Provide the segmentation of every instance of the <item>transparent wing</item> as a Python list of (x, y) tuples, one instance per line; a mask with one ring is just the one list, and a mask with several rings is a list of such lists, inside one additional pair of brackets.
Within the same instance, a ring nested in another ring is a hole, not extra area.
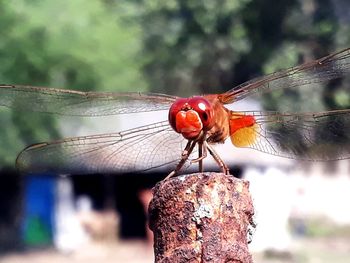
[(0, 85), (0, 105), (24, 111), (33, 111), (60, 114), (63, 115), (88, 116), (102, 116), (127, 113), (144, 112), (169, 109), (170, 105), (178, 98), (173, 96), (152, 93), (144, 94), (136, 92), (115, 93), (89, 92), (84, 92), (69, 90), (37, 87), (14, 85)]
[(350, 158), (350, 147), (349, 143), (350, 139), (350, 109), (313, 113), (289, 113), (267, 112), (245, 112), (245, 114), (255, 116), (256, 122), (256, 139), (251, 141), (248, 147), (274, 155), (295, 159), (310, 160), (333, 160), (346, 159)]
[(183, 137), (172, 130), (167, 121), (164, 121), (116, 133), (71, 138), (49, 143), (43, 143), (30, 146), (23, 150), (17, 158), (17, 166), (21, 171), (30, 173), (37, 172), (72, 173), (86, 174), (87, 173), (121, 173), (143, 171), (159, 168), (173, 169), (181, 157), (181, 153), (186, 143)]
[(275, 89), (300, 87), (306, 85), (314, 83), (319, 83), (346, 76), (350, 74), (350, 48), (344, 50), (327, 56), (317, 60), (284, 70), (280, 71), (258, 78), (253, 79), (233, 88), (225, 93), (219, 95), (219, 99), (225, 104), (234, 102), (256, 93), (263, 92), (267, 92)]

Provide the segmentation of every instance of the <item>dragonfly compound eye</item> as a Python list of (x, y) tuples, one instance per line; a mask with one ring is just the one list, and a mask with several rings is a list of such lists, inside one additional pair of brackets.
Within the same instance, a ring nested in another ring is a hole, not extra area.
[(199, 115), (203, 125), (203, 129), (206, 131), (212, 128), (214, 124), (214, 111), (212, 106), (205, 98), (198, 96), (196, 96), (189, 99), (189, 103), (192, 107), (194, 111), (196, 111)]

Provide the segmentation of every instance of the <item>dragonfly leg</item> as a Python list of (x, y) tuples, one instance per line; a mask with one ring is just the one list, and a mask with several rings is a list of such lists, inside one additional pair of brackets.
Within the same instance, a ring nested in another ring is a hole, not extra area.
[(199, 157), (195, 159), (191, 159), (191, 163), (201, 162), (199, 161), (201, 161), (207, 157), (207, 149), (206, 145), (205, 145), (202, 143), (198, 143), (199, 151)]
[[(199, 172), (203, 172), (203, 142), (199, 142), (198, 145), (198, 158), (194, 161), (198, 160)], [(192, 164), (194, 160), (191, 160), (191, 162)]]
[(206, 144), (205, 144), (202, 142), (198, 142), (198, 151), (199, 153), (198, 158), (194, 159), (191, 160), (191, 163), (194, 163), (198, 162), (199, 166), (199, 172), (203, 172), (203, 161), (207, 156), (207, 149)]
[(212, 146), (205, 141), (204, 144), (207, 146), (205, 146), (208, 150), (211, 155), (212, 155), (214, 159), (220, 167), (222, 170), (224, 174), (228, 175), (229, 173), (229, 168), (227, 166), (217, 153)]
[(186, 145), (186, 146), (181, 155), (181, 159), (174, 170), (163, 180), (166, 180), (176, 175), (186, 162), (188, 160), (189, 156), (192, 152), (197, 143), (197, 141), (195, 141), (189, 140)]

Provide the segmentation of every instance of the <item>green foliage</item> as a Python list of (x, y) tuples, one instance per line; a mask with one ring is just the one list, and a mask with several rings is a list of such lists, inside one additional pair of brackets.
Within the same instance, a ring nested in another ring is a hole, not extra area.
[(247, 31), (243, 24), (242, 10), (251, 0), (203, 1), (162, 1), (152, 0), (142, 2), (143, 9), (139, 16), (143, 29), (144, 48), (148, 58), (144, 68), (146, 75), (154, 90), (162, 92), (185, 95), (220, 90), (222, 85), (230, 82), (227, 75), (232, 70), (232, 66), (239, 61), (240, 56), (250, 50), (250, 43), (247, 37)]
[[(82, 0), (72, 1), (65, 0), (56, 2), (48, 1), (34, 1), (19, 0), (8, 2), (4, 7), (10, 10), (17, 19), (12, 27), (6, 30), (13, 32), (3, 42), (6, 58), (9, 60), (6, 73), (13, 72), (16, 76), (6, 74), (2, 79), (11, 78), (15, 77), (16, 83), (23, 83), (22, 78), (27, 78), (25, 84), (41, 84), (41, 81), (57, 87), (81, 88), (85, 90), (97, 89), (102, 90), (129, 90), (131, 85), (141, 90), (146, 88), (139, 71), (141, 61), (137, 61), (135, 54), (139, 51), (140, 45), (138, 37), (139, 31), (138, 26), (134, 24), (129, 26), (116, 17), (116, 13), (111, 10), (100, 1), (91, 1), (87, 2)], [(43, 74), (38, 74), (43, 80), (38, 81), (32, 80), (28, 83), (28, 76), (19, 77), (17, 71), (23, 74), (21, 67), (28, 70), (29, 66), (22, 63), (26, 62)]]
[[(127, 2), (115, 4), (98, 1), (69, 0), (51, 1), (13, 0), (15, 1), (0, 1), (0, 62), (0, 82), (3, 83), (72, 88), (70, 89), (112, 91), (126, 91), (131, 89), (140, 91), (144, 91), (148, 88), (141, 73), (142, 59), (138, 56), (141, 46), (139, 25), (130, 21), (124, 22), (124, 13), (117, 10), (129, 9)], [(59, 131), (54, 117), (40, 114), (28, 114), (21, 112), (11, 112), (1, 107), (0, 112), (0, 165), (13, 164), (16, 155), (25, 145), (36, 142), (55, 139), (59, 137)]]

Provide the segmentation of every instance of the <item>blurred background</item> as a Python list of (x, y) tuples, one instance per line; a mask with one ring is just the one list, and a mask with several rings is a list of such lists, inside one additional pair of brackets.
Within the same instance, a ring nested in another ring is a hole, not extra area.
[[(241, 0), (199, 1), (171, 0), (165, 1), (147, 0), (96, 0), (92, 1), (0, 0), (0, 83), (56, 87), (90, 91), (124, 91), (157, 92), (182, 96), (223, 92), (249, 79), (318, 58), (350, 46), (350, 2), (346, 0)], [(123, 120), (113, 122), (107, 121), (64, 119), (50, 115), (18, 112), (0, 107), (0, 262), (95, 262), (153, 262), (152, 235), (147, 228), (146, 213), (152, 186), (165, 176), (167, 172), (150, 175), (78, 175), (60, 176), (52, 175), (22, 176), (16, 173), (14, 165), (17, 154), (26, 146), (37, 142), (53, 140), (67, 136), (86, 135), (124, 128)], [(310, 163), (276, 158), (257, 152), (235, 150), (234, 157), (229, 162), (232, 174), (250, 180), (253, 198), (255, 202), (257, 227), (252, 236), (251, 250), (257, 262), (348, 262), (350, 255), (350, 166), (349, 161), (318, 163)], [(350, 96), (348, 85), (333, 89), (327, 86), (316, 94), (303, 95), (297, 91), (280, 91), (271, 96), (264, 97), (258, 106), (266, 109), (285, 110), (286, 101), (303, 110), (309, 107), (319, 109), (350, 108)], [(229, 159), (234, 150), (223, 149), (224, 160)], [(256, 107), (256, 101), (246, 107)]]

